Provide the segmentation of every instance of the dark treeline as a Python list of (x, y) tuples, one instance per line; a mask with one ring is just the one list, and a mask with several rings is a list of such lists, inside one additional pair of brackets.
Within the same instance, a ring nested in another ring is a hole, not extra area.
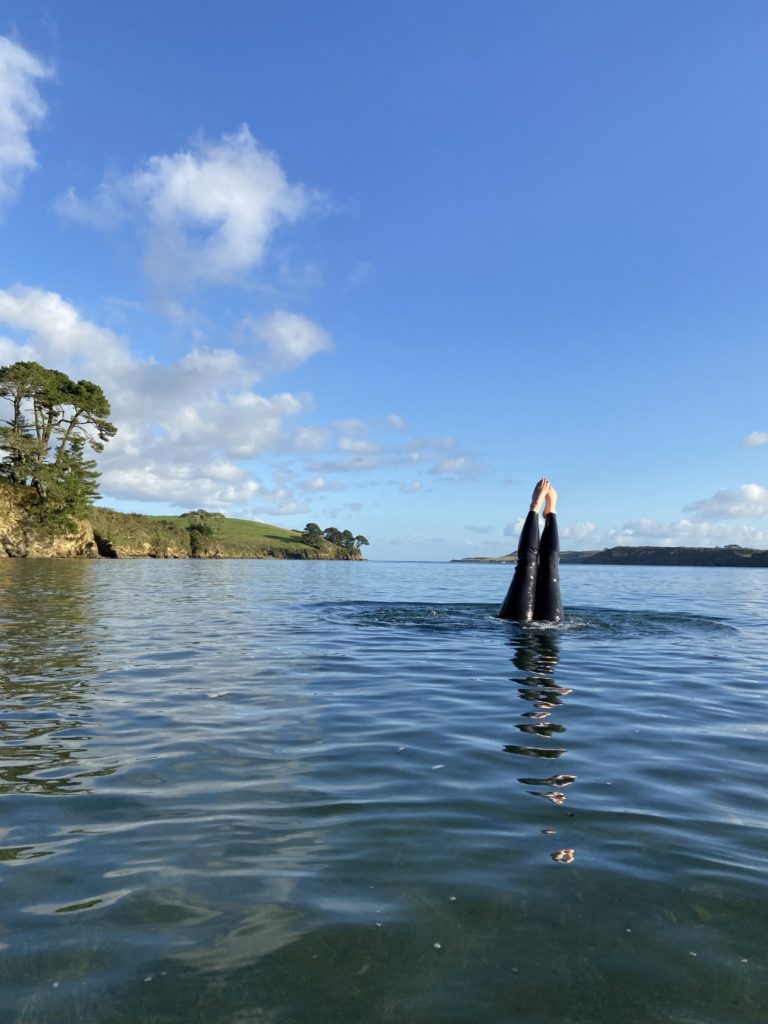
[(728, 545), (723, 547), (712, 548), (647, 546), (623, 546), (588, 552), (561, 552), (561, 561), (565, 563), (580, 564), (670, 566), (768, 567), (768, 550), (743, 548), (738, 545)]
[(318, 524), (311, 522), (306, 524), (302, 534), (302, 540), (312, 547), (322, 550), (324, 542), (329, 543), (346, 550), (357, 550), (370, 543), (365, 536), (361, 535), (356, 536), (348, 529), (341, 531), (334, 527), (328, 527), (322, 530)]

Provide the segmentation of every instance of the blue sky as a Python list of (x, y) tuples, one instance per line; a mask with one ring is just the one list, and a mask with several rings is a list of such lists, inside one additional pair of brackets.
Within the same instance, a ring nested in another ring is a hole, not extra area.
[(593, 548), (623, 543), (768, 545), (767, 175), (768, 9), (760, 0), (654, 2), (347, 2), (303, 0), (106, 4), (92, 0), (63, 4), (6, 0), (0, 17), (0, 364), (30, 357), (103, 385), (120, 432), (99, 459), (104, 503), (123, 510), (177, 512), (199, 507), (300, 528), (309, 520), (368, 535), (372, 559), (439, 559), (511, 551), (536, 478), (547, 474), (558, 488), (562, 547)]

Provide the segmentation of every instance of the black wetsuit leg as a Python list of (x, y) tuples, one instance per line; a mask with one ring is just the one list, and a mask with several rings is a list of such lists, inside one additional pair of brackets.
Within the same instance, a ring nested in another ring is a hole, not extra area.
[(498, 618), (520, 621), (529, 621), (533, 618), (538, 561), (539, 531), (538, 512), (530, 511), (527, 516), (520, 535), (517, 554), (517, 561), (513, 577), (506, 596), (498, 613)]
[(559, 578), (559, 539), (556, 514), (545, 515), (545, 524), (539, 547), (539, 555), (538, 572), (535, 591), (534, 620), (543, 621), (560, 622), (563, 618)]

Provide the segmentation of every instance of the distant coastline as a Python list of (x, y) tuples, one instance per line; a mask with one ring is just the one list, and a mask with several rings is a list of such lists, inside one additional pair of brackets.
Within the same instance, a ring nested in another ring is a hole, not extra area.
[[(768, 568), (768, 550), (744, 548), (734, 544), (723, 547), (696, 547), (624, 546), (609, 548), (598, 551), (565, 551), (560, 554), (561, 563), (566, 564), (634, 566), (679, 566)], [(495, 557), (473, 557), (451, 560), (452, 563), (514, 564), (516, 560), (515, 552), (507, 555)]]

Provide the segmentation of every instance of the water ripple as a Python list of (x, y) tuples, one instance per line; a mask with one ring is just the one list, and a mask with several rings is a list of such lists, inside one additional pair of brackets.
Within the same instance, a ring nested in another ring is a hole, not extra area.
[(504, 567), (259, 563), (0, 563), (0, 794), (3, 800), (0, 867), (12, 884), (0, 888), (0, 976), (8, 1021), (36, 1024), (65, 1018), (74, 1004), (80, 1021), (222, 1021), (438, 1022), (692, 1020), (706, 1024), (761, 1024), (767, 999), (762, 906), (768, 883), (768, 793), (763, 785), (767, 660), (764, 626), (768, 586), (760, 572), (563, 568), (567, 620), (557, 627), (500, 622), (494, 615), (509, 574)]

